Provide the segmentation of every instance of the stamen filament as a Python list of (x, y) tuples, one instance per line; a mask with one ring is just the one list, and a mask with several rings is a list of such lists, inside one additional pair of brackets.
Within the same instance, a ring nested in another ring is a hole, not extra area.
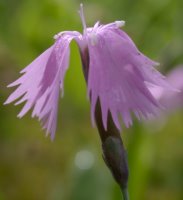
[(81, 2), (80, 7), (79, 13), (81, 18), (81, 19), (84, 31), (85, 34), (87, 29), (86, 24), (85, 17), (84, 16), (83, 5)]

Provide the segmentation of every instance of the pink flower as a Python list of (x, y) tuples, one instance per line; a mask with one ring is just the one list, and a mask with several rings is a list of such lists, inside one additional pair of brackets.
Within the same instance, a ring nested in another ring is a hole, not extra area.
[(124, 21), (118, 21), (105, 25), (101, 25), (98, 21), (92, 28), (87, 28), (84, 17), (82, 5), (81, 4), (80, 14), (84, 28), (83, 35), (75, 31), (67, 31), (59, 33), (55, 36), (55, 43), (22, 71), (23, 75), (16, 81), (9, 85), (9, 87), (18, 86), (18, 88), (10, 95), (5, 104), (11, 103), (16, 100), (15, 105), (27, 101), (18, 116), (22, 117), (32, 108), (32, 117), (37, 117), (42, 122), (43, 128), (47, 129), (47, 134), (50, 134), (53, 140), (56, 131), (58, 102), (60, 90), (63, 96), (64, 76), (69, 65), (70, 43), (74, 38), (79, 47), (83, 63), (83, 68), (85, 76), (87, 80), (88, 90), (88, 95), (91, 101), (91, 112), (93, 124), (95, 122), (94, 115), (97, 99), (99, 98), (101, 104), (103, 125), (107, 130), (107, 118), (109, 110), (118, 129), (120, 128), (118, 117), (120, 114), (124, 123), (128, 128), (132, 123), (132, 112), (139, 119), (143, 116), (147, 118), (150, 115), (154, 115), (160, 107), (158, 102), (151, 93), (148, 86), (150, 85), (154, 87), (158, 86), (167, 89), (172, 89), (166, 81), (164, 76), (154, 69), (158, 64), (148, 58), (140, 52), (127, 34), (119, 28), (124, 25)]

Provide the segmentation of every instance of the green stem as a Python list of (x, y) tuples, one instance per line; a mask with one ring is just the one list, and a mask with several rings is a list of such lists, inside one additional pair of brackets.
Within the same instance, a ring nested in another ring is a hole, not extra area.
[(98, 100), (96, 105), (95, 116), (97, 126), (101, 140), (102, 144), (103, 156), (105, 163), (111, 172), (115, 180), (119, 185), (121, 189), (123, 196), (124, 200), (129, 200), (127, 188), (128, 182), (128, 164), (126, 151), (124, 147), (122, 139), (119, 131), (115, 125), (113, 121), (112, 116), (110, 112), (108, 113), (107, 130), (105, 130), (102, 121), (102, 117), (100, 101)]
[(121, 188), (122, 194), (123, 196), (123, 200), (129, 200), (129, 198), (128, 189), (126, 188)]

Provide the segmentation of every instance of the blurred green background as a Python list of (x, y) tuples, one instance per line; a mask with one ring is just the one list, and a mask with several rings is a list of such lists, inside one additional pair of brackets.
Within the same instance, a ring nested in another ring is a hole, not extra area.
[[(80, 57), (75, 43), (71, 43), (71, 58), (70, 67), (65, 78), (65, 93), (64, 98), (60, 100), (59, 107), (58, 126), (55, 140), (51, 142), (45, 135), (36, 119), (31, 119), (30, 113), (20, 120), (16, 116), (22, 106), (2, 105), (13, 89), (7, 89), (6, 85), (18, 78), (19, 72), (36, 57), (53, 43), (53, 35), (64, 30), (75, 30), (82, 31), (81, 23), (77, 12), (80, 2), (79, 0), (0, 0), (0, 121), (0, 200), (116, 200), (122, 198), (119, 189), (105, 165), (102, 159), (100, 142), (97, 129), (92, 127), (90, 121), (90, 105), (86, 98), (86, 88), (81, 69)], [(170, 115), (151, 123), (141, 124), (135, 121), (133, 127), (128, 130), (124, 128), (122, 135), (128, 152), (129, 168), (130, 168), (129, 189), (131, 200), (183, 200), (183, 109)], [(127, 21), (124, 29), (132, 38), (142, 52), (161, 63), (160, 71), (165, 73), (178, 64), (183, 63), (183, 16), (182, 12), (183, 0), (91, 0), (83, 1), (87, 23), (90, 27), (98, 20), (104, 23), (120, 20)]]

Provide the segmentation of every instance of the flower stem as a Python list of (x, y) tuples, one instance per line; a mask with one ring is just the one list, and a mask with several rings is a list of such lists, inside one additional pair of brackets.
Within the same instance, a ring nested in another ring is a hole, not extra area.
[(105, 163), (111, 172), (115, 181), (118, 183), (121, 189), (123, 197), (124, 200), (129, 200), (127, 187), (128, 183), (128, 167), (127, 154), (123, 144), (122, 138), (121, 138), (119, 130), (116, 127), (114, 123), (110, 111), (108, 114), (107, 130), (104, 129), (102, 121), (102, 117), (100, 101), (98, 100), (96, 105), (95, 116), (97, 126), (101, 140), (102, 144), (103, 156)]
[(122, 194), (123, 196), (123, 200), (129, 200), (129, 198), (128, 189), (126, 188), (122, 189), (121, 187)]

